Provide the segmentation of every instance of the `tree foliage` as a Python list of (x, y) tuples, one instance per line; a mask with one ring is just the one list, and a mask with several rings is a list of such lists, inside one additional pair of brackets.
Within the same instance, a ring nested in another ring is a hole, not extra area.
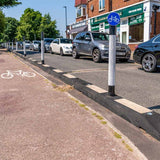
[(54, 21), (51, 21), (51, 16), (49, 14), (45, 14), (43, 18), (42, 16), (42, 19), (40, 27), (40, 32), (44, 32), (45, 37), (50, 38), (55, 38), (59, 36), (59, 31), (55, 28), (57, 28), (55, 19)]
[(36, 39), (40, 39), (41, 33), (43, 30), (45, 37), (50, 38), (54, 38), (58, 36), (59, 36), (59, 31), (57, 29), (56, 23), (55, 19), (54, 21), (51, 20), (51, 16), (49, 14), (45, 14), (43, 18), (42, 15), (39, 11), (34, 11), (33, 9), (29, 8), (25, 10), (24, 13), (20, 19), (20, 25), (18, 26), (17, 33), (17, 38), (18, 40), (22, 40), (24, 35), (27, 40), (34, 40), (36, 36)]
[(1, 9), (3, 7), (12, 7), (20, 4), (22, 3), (17, 1), (19, 0), (0, 0), (0, 5)]
[(19, 23), (18, 20), (14, 19), (16, 18), (6, 17), (5, 20), (5, 29), (2, 35), (3, 42), (4, 41), (11, 41), (15, 40), (17, 29)]
[(38, 11), (34, 11), (33, 9), (29, 8), (25, 10), (24, 13), (20, 19), (20, 24), (17, 29), (18, 33), (17, 31), (17, 38), (20, 40), (24, 39), (23, 38), (24, 35), (27, 40), (33, 40), (35, 36), (36, 37), (40, 38), (39, 31), (42, 18), (42, 16), (40, 12)]
[(5, 27), (5, 17), (2, 11), (0, 9), (0, 33), (2, 33)]

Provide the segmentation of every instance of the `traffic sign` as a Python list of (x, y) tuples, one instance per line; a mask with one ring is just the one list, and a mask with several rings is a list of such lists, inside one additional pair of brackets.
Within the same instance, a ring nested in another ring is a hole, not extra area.
[(120, 17), (118, 13), (114, 12), (113, 12), (111, 13), (110, 13), (107, 19), (109, 24), (112, 26), (115, 26), (119, 24), (120, 22)]

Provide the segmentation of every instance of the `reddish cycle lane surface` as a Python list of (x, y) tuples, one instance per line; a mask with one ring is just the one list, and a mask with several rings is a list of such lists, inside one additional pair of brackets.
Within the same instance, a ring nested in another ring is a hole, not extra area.
[(120, 160), (145, 159), (141, 153), (133, 146), (131, 144), (127, 145), (128, 141), (121, 135), (123, 137), (115, 138), (120, 135), (114, 135), (112, 130), (107, 124), (105, 125), (88, 111), (81, 107), (69, 97), (67, 93), (55, 89), (52, 84), (17, 58), (10, 54), (1, 50), (0, 59), (0, 134), (0, 160), (79, 160)]

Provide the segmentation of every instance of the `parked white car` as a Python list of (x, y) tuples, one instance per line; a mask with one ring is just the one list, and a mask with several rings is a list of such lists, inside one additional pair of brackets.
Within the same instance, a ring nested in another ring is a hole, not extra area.
[(54, 40), (50, 45), (50, 52), (51, 54), (56, 53), (60, 54), (61, 56), (66, 55), (71, 55), (72, 53), (72, 40), (70, 39), (60, 38), (58, 38)]

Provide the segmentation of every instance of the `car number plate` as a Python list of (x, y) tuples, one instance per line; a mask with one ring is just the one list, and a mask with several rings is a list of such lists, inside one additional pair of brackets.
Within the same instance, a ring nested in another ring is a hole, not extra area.
[(125, 55), (125, 52), (116, 52), (116, 55)]

